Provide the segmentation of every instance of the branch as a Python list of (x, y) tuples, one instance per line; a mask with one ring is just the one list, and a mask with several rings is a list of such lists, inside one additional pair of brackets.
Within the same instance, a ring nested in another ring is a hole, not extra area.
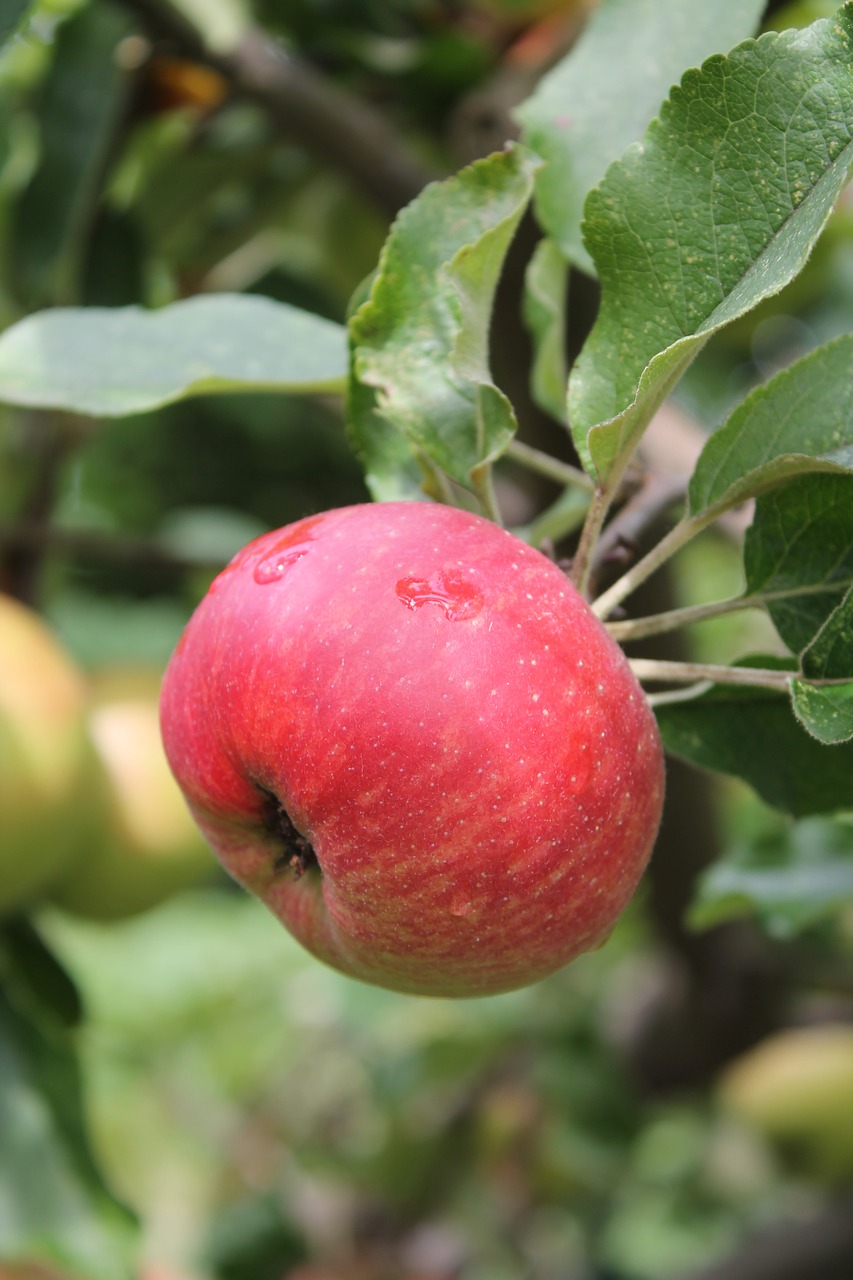
[(215, 69), (229, 82), (235, 93), (258, 104), (285, 137), (296, 139), (348, 177), (363, 194), (391, 218), (437, 175), (412, 155), (385, 118), (362, 99), (333, 82), (306, 63), (288, 53), (260, 29), (250, 27), (235, 48), (225, 53), (211, 48), (200, 30), (164, 0), (121, 0), (125, 7), (136, 15), (150, 36), (170, 42), (186, 57)]

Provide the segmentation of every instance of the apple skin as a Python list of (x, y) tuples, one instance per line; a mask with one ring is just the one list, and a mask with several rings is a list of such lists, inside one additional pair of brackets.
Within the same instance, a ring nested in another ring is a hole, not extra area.
[(208, 879), (216, 866), (171, 773), (163, 749), (159, 727), (158, 704), (161, 673), (141, 668), (123, 668), (103, 672), (93, 680), (87, 723), (99, 769), (93, 793), (99, 820), (91, 838), (51, 886), (46, 896), (52, 903), (77, 916), (106, 922), (124, 919), (153, 908), (180, 891)]
[(28, 907), (77, 851), (86, 834), (92, 757), (85, 732), (86, 683), (81, 673), (41, 618), (32, 610), (8, 596), (0, 595), (0, 836), (0, 915)]
[(326, 512), (254, 540), (222, 571), (190, 620), (167, 669), (160, 703), (166, 755), (200, 826), (231, 876), (263, 900), (311, 953), (351, 976), (401, 992), (472, 997), (508, 990), (536, 981), (604, 941), (637, 885), (657, 834), (664, 787), (663, 757), (654, 716), (622, 653), (557, 566), (515, 537), (481, 517), (438, 504), (401, 502), (355, 506)]

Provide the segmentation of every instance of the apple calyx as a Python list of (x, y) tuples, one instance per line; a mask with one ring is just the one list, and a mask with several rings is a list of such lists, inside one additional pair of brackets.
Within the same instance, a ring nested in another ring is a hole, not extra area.
[(259, 786), (267, 806), (267, 826), (273, 836), (282, 841), (283, 847), (274, 859), (273, 869), (277, 874), (287, 869), (294, 871), (294, 878), (298, 880), (311, 869), (321, 871), (315, 850), (306, 836), (300, 832), (275, 794), (264, 787)]

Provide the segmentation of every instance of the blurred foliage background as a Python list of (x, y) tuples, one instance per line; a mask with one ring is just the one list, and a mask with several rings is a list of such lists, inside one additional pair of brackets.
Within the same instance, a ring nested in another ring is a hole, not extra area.
[[(853, 877), (848, 847), (828, 849), (820, 823), (791, 852), (789, 828), (739, 784), (710, 780), (673, 764), (663, 835), (646, 885), (607, 947), (531, 990), (480, 1002), (425, 1001), (365, 988), (317, 965), (206, 859), (191, 887), (126, 920), (88, 920), (53, 903), (4, 923), (0, 956), (0, 1277), (4, 1280), (652, 1280), (848, 1280), (853, 1273), (853, 1046), (841, 1047), (835, 1077), (821, 1042), (780, 1071), (783, 1124), (758, 1115), (731, 1074), (731, 1061), (784, 1028), (838, 1024), (853, 1039)], [(374, 268), (391, 216), (433, 175), (448, 173), (514, 135), (511, 109), (576, 39), (592, 0), (322, 0), (40, 0), (0, 55), (0, 323), (58, 304), (155, 306), (201, 292), (249, 290), (343, 321), (352, 294)], [(250, 537), (310, 512), (367, 498), (337, 401), (260, 396), (201, 398), (117, 423), (0, 408), (0, 586), (41, 613), (93, 687), (118, 669), (158, 673), (215, 571)], [(853, 305), (853, 205), (843, 199), (804, 275), (706, 348), (650, 446), (660, 457), (686, 456), (746, 387), (848, 325)], [(494, 323), (495, 375), (515, 401), (524, 439), (568, 457), (568, 440), (528, 397), (529, 347), (519, 319), (520, 276), (536, 235), (526, 223), (513, 252)], [(656, 592), (682, 604), (738, 590), (735, 520), (684, 553)], [(699, 626), (686, 642), (698, 657), (768, 649), (775, 638), (748, 614)], [(549, 494), (506, 466), (498, 481), (510, 523), (529, 522)], [(594, 283), (578, 276), (571, 284), (570, 346), (577, 351), (596, 311)], [(803, 24), (835, 8), (817, 1), (769, 7), (768, 25)], [(259, 74), (271, 49), (283, 51), (275, 93)]]

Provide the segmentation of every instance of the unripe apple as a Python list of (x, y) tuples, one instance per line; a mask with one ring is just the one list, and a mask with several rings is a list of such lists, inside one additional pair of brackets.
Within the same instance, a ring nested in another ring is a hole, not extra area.
[(94, 680), (87, 724), (99, 765), (99, 823), (91, 839), (51, 887), (48, 897), (57, 905), (79, 916), (106, 921), (121, 919), (152, 908), (179, 891), (209, 877), (214, 862), (171, 773), (162, 746), (158, 717), (159, 673), (137, 669), (119, 669), (103, 673)]
[(202, 829), (231, 875), (259, 896), (311, 952), (347, 974), (401, 991), (440, 995), (480, 995), (511, 989), (539, 979), (605, 939), (634, 890), (656, 837), (664, 784), (661, 748), (653, 715), (622, 654), (556, 564), (499, 527), (465, 511), (425, 502), (353, 506), (306, 519), (251, 542), (215, 580), (180, 640), (164, 679), (161, 714), (167, 757)]
[(808, 1174), (832, 1181), (853, 1177), (853, 1025), (832, 1024), (789, 1029), (776, 1033), (736, 1060), (722, 1076), (718, 1092), (722, 1106), (757, 1130)]
[(84, 725), (86, 690), (84, 678), (38, 614), (7, 596), (0, 596), (0, 914), (27, 906), (75, 853), (86, 816), (89, 760)]

